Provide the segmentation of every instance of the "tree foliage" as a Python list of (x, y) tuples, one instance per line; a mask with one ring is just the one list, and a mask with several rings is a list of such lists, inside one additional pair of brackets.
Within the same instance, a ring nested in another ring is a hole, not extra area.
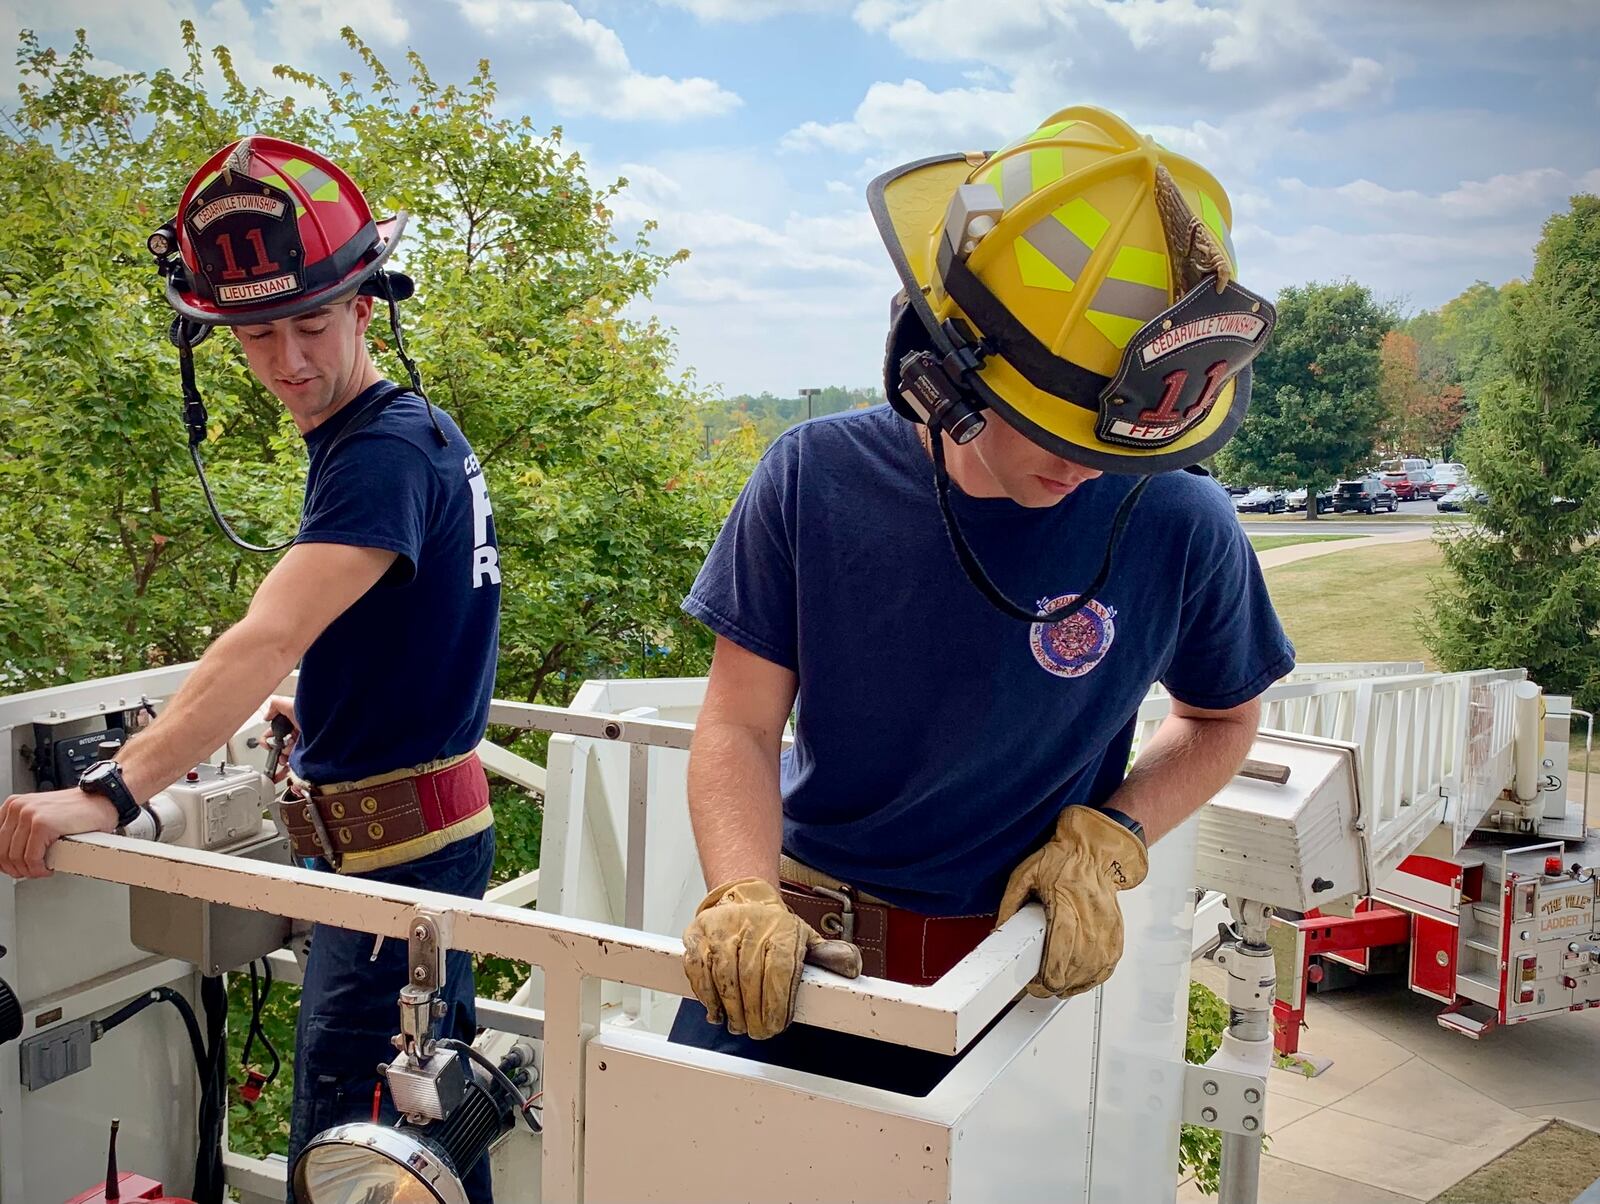
[(1600, 522), (1600, 212), (1600, 197), (1574, 197), (1570, 210), (1547, 221), (1530, 283), (1508, 296), (1496, 338), (1497, 362), (1478, 368), (1484, 384), (1476, 422), (1463, 440), (1462, 454), (1473, 480), (1488, 493), (1475, 526), (1441, 542), (1450, 577), (1437, 589), (1426, 634), (1442, 665), (1456, 669), (1486, 664), (1523, 666), (1548, 690), (1575, 694), (1588, 707), (1600, 702)]
[(1468, 412), (1476, 408), (1478, 391), (1491, 385), (1501, 369), (1498, 345), (1499, 330), (1506, 302), (1524, 286), (1517, 280), (1499, 288), (1479, 280), (1435, 311), (1426, 311), (1405, 322), (1405, 332), (1418, 341), (1420, 374), (1426, 379), (1454, 383), (1462, 388)]
[[(1362, 466), (1370, 459), (1383, 414), (1379, 390), (1379, 344), (1394, 322), (1389, 310), (1375, 302), (1366, 288), (1350, 281), (1331, 284), (1314, 283), (1282, 289), (1277, 298), (1278, 326), (1268, 346), (1254, 363), (1252, 408), (1237, 434), (1216, 458), (1217, 470), (1228, 479), (1318, 490)], [(1308, 505), (1307, 518), (1315, 518), (1316, 508)]]
[(814, 398), (780, 398), (768, 393), (757, 395), (744, 394), (725, 399), (710, 399), (701, 403), (698, 410), (708, 449), (746, 427), (753, 428), (758, 442), (764, 447), (795, 424), (810, 418), (883, 403), (885, 399), (881, 387), (850, 388), (831, 386), (822, 388)]
[(1445, 460), (1465, 415), (1465, 392), (1460, 384), (1448, 378), (1442, 367), (1424, 371), (1420, 343), (1411, 334), (1393, 329), (1384, 335), (1380, 348), (1380, 394), (1385, 414), (1378, 433), (1381, 447), (1400, 455), (1433, 455)]

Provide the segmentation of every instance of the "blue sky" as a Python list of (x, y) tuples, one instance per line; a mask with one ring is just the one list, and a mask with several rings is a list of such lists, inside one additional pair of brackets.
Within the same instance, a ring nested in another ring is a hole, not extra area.
[[(395, 66), (407, 46), (420, 49), (438, 77), (462, 76), (482, 56), (491, 58), (507, 110), (563, 127), (598, 179), (629, 178), (617, 215), (625, 230), (654, 218), (660, 250), (690, 250), (650, 307), (678, 331), (679, 366), (707, 387), (791, 395), (801, 386), (876, 382), (888, 301), (897, 284), (865, 211), (864, 187), (877, 171), (925, 154), (1002, 145), (1066, 104), (1100, 103), (1211, 168), (1229, 190), (1244, 282), (1269, 294), (1288, 284), (1350, 276), (1409, 310), (1439, 305), (1480, 277), (1497, 284), (1528, 272), (1541, 223), (1576, 191), (1600, 191), (1600, 4), (1586, 0), (1217, 0), (429, 0), (0, 0), (0, 30), (27, 27), (58, 43), (82, 25), (103, 60), (132, 69), (176, 61), (178, 19), (195, 18), (203, 40), (228, 44), (246, 75), (260, 80), (280, 60), (327, 72), (346, 63), (336, 30), (348, 22)], [(15, 87), (6, 65), (0, 94)]]

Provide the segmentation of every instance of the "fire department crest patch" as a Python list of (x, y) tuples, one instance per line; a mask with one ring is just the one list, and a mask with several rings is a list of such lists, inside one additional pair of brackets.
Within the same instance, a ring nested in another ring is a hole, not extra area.
[[(1115, 637), (1115, 609), (1103, 605), (1097, 600), (1091, 600), (1083, 609), (1065, 621), (1057, 623), (1034, 623), (1030, 629), (1030, 645), (1035, 659), (1042, 668), (1058, 677), (1075, 678), (1088, 674), (1104, 658)], [(1039, 601), (1039, 610), (1046, 611), (1072, 603), (1079, 595), (1067, 594)]]

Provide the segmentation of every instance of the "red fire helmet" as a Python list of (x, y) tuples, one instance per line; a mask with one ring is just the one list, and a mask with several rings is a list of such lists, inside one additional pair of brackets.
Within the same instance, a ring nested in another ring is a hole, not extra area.
[(357, 185), (336, 164), (308, 148), (268, 136), (247, 136), (219, 150), (198, 170), (185, 189), (174, 220), (150, 236), (149, 247), (167, 281), (166, 300), (186, 319), (209, 326), (269, 322), (315, 309), (334, 298), (357, 290), (401, 302), (415, 291), (410, 277), (382, 269), (403, 233), (406, 214), (377, 222)]

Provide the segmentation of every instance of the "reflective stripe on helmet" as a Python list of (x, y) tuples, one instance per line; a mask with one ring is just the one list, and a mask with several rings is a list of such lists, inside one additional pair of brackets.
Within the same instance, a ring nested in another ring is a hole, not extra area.
[(297, 180), (313, 201), (324, 202), (337, 202), (340, 196), (338, 182), (316, 166), (297, 158), (292, 158), (285, 161), (282, 167), (283, 171)]
[[(1111, 223), (1099, 210), (1080, 196), (1033, 224), (1014, 241), (1021, 279), (1030, 286), (1070, 292)], [(1164, 254), (1124, 245), (1119, 250), (1085, 311), (1085, 318), (1116, 346), (1122, 348), (1144, 323), (1164, 310), (1170, 302), (1168, 260)]]

